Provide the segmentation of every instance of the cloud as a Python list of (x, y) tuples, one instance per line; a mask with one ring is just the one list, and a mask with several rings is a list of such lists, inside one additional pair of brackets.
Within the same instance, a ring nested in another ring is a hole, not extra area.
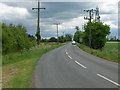
[(109, 26), (113, 29), (118, 29), (118, 27), (115, 23), (114, 25), (112, 21), (107, 21), (103, 23), (109, 25), (111, 25)]
[(105, 24), (110, 25), (111, 33), (112, 34), (116, 34), (117, 36), (118, 32), (118, 14), (102, 14), (101, 17), (101, 21)]
[[(110, 0), (108, 4), (108, 2), (71, 2), (59, 2), (55, 1), (57, 2), (42, 2), (42, 3), (41, 7), (45, 7), (47, 9), (45, 10), (41, 10), (40, 14), (40, 18), (41, 22), (40, 21), (41, 28), (40, 26), (42, 36), (45, 37), (56, 36), (56, 25), (55, 27), (54, 23), (61, 23), (59, 26), (59, 35), (62, 35), (63, 31), (66, 33), (72, 33), (72, 35), (75, 31), (74, 27), (79, 25), (82, 30), (82, 25), (86, 22), (84, 19), (84, 14), (86, 14), (82, 11), (85, 9), (91, 9), (91, 8), (95, 9), (97, 5), (100, 9), (100, 11), (101, 21), (106, 23), (106, 24), (110, 25), (112, 30), (110, 31), (114, 32), (116, 30), (117, 24), (117, 4), (116, 2), (112, 2), (111, 4)], [(37, 7), (37, 2), (33, 0), (25, 2), (21, 1), (23, 2), (12, 2), (0, 3), (0, 18), (7, 23), (19, 24), (23, 24), (26, 28), (27, 27), (29, 35), (30, 34), (35, 35), (36, 30), (37, 26), (37, 10), (32, 11), (32, 7)]]
[(84, 22), (84, 17), (83, 16), (79, 16), (79, 17), (71, 19), (70, 20), (63, 23), (62, 26), (67, 27), (69, 28), (67, 29), (72, 28), (74, 27), (75, 29), (75, 26), (80, 26), (80, 27), (84, 24), (85, 20)]
[(118, 14), (101, 14), (100, 17), (101, 17), (101, 21), (111, 20), (112, 21), (116, 21), (117, 23), (118, 19)]
[[(84, 20), (83, 16), (78, 16), (80, 17), (70, 19), (66, 21), (65, 19), (65, 21), (61, 21), (60, 25), (58, 26), (59, 30), (59, 35), (63, 35), (63, 31), (65, 33), (69, 33), (74, 34), (76, 30), (75, 31), (75, 26), (79, 26), (82, 30), (82, 27), (80, 27), (84, 24)], [(42, 35), (49, 35), (47, 36), (51, 35), (52, 36), (56, 36), (57, 32), (57, 26), (53, 23), (54, 24), (45, 23), (45, 22), (41, 24), (41, 29)], [(51, 18), (48, 19), (51, 20)]]
[[(43, 2), (119, 2), (119, 0), (40, 0)], [(36, 0), (1, 0), (1, 2), (26, 2), (24, 1), (28, 2), (33, 1), (38, 1)]]
[(107, 3), (102, 3), (99, 5), (101, 13), (102, 15), (102, 13), (105, 14), (113, 14), (118, 13), (118, 3), (116, 2), (112, 3), (114, 2), (105, 2)]
[(30, 14), (27, 10), (26, 8), (15, 7), (6, 5), (7, 4), (0, 3), (0, 19), (1, 17), (4, 21), (4, 19), (12, 21), (19, 19), (24, 19), (30, 16)]

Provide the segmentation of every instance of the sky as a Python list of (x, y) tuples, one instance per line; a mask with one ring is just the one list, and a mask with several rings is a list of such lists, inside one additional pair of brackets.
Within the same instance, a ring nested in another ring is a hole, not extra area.
[[(63, 35), (63, 31), (65, 34), (68, 33), (74, 35), (75, 31), (75, 26), (79, 26), (81, 31), (82, 29), (82, 25), (86, 23), (87, 21), (88, 20), (84, 20), (84, 16), (85, 16), (88, 14), (83, 11), (89, 9), (94, 9), (97, 7), (99, 7), (100, 15), (101, 18), (99, 19), (105, 24), (110, 25), (110, 29), (111, 33), (110, 35), (114, 35), (118, 36), (118, 1), (116, 0), (109, 0), (104, 1), (96, 0), (86, 0), (88, 1), (82, 0), (69, 0), (64, 1), (56, 0), (41, 0), (40, 7), (45, 7), (46, 9), (40, 11), (40, 25), (41, 35), (43, 38), (56, 37), (57, 29), (55, 23), (60, 23), (59, 28), (59, 36)], [(11, 24), (11, 23), (16, 25), (21, 24), (27, 28), (27, 33), (33, 35), (35, 35), (37, 28), (37, 10), (32, 10), (33, 7), (37, 7), (37, 0), (19, 0), (11, 0), (10, 2), (7, 0), (1, 0), (0, 3), (0, 22), (3, 22), (7, 24)]]

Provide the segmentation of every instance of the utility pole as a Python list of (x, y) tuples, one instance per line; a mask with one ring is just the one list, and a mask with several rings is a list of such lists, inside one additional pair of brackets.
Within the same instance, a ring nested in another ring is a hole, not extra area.
[(58, 37), (58, 25), (60, 25), (60, 23), (55, 23), (55, 24), (57, 27), (57, 42), (59, 42)]
[(40, 2), (38, 0), (38, 7), (36, 8), (32, 8), (32, 10), (33, 10), (37, 9), (38, 11), (38, 15), (37, 26), (37, 30), (36, 34), (38, 45), (40, 41), (41, 40), (40, 29), (40, 17), (39, 19), (40, 15), (40, 9), (44, 9), (45, 10), (47, 8), (40, 8), (40, 3), (39, 5)]
[(63, 38), (64, 36), (64, 31), (63, 33)]
[(84, 31), (84, 25), (82, 25), (82, 31)]
[[(84, 11), (89, 13), (89, 16), (88, 17), (84, 17), (85, 20), (88, 20), (91, 24), (91, 22), (93, 18), (93, 9), (89, 10), (84, 10)], [(89, 47), (91, 48), (92, 35), (91, 34), (91, 29), (89, 29)]]

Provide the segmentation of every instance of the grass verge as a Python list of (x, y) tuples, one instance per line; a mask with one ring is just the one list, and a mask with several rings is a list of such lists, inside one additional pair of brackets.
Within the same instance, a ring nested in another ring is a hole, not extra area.
[(65, 44), (64, 42), (64, 44), (48, 43), (41, 43), (40, 45), (32, 48), (28, 51), (25, 50), (21, 52), (13, 53), (6, 55), (2, 56), (3, 60), (2, 70), (3, 72), (2, 71), (2, 76), (3, 82), (2, 80), (3, 88), (29, 88), (32, 80), (32, 76), (37, 62), (43, 54), (44, 54), (49, 51), (53, 49), (61, 46)]
[(102, 51), (100, 50), (98, 50), (92, 49), (82, 44), (77, 44), (78, 47), (84, 51), (99, 57), (109, 60), (115, 62), (120, 63), (120, 61), (118, 57), (118, 43), (114, 42), (116, 43), (112, 42), (107, 42), (104, 47)]

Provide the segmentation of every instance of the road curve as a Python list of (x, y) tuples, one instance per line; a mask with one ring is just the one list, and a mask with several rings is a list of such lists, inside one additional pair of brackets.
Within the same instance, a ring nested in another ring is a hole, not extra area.
[(118, 83), (118, 64), (116, 63), (105, 60), (89, 54), (85, 52), (80, 49), (75, 45), (72, 45), (71, 43), (58, 48), (53, 50), (42, 56), (37, 65), (35, 69), (35, 72), (33, 77), (34, 87), (37, 88), (118, 88), (118, 86), (120, 86)]

